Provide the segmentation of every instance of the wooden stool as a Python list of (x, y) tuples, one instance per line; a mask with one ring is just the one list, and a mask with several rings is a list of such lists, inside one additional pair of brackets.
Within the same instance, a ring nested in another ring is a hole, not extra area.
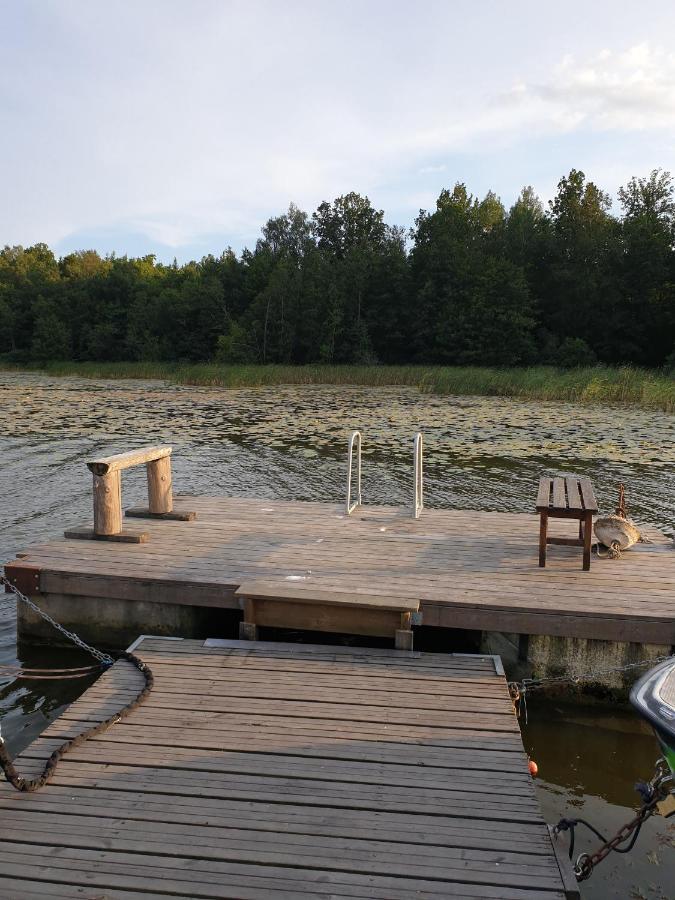
[[(540, 514), (539, 567), (546, 567), (546, 544), (579, 546), (583, 546), (583, 570), (589, 571), (590, 567), (591, 538), (593, 525), (593, 514), (599, 512), (592, 485), (588, 478), (570, 477), (541, 477), (539, 484), (536, 507)], [(547, 537), (548, 518), (570, 518), (579, 520), (579, 538)]]

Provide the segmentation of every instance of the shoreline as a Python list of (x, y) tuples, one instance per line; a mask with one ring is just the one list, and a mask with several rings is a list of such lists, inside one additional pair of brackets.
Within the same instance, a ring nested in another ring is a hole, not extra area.
[(460, 396), (471, 395), (505, 397), (526, 400), (573, 402), (585, 404), (618, 404), (671, 413), (675, 411), (675, 376), (657, 370), (603, 366), (566, 369), (545, 366), (505, 368), (436, 366), (323, 365), (228, 365), (208, 363), (96, 362), (53, 361), (42, 364), (19, 364), (0, 360), (0, 372), (29, 372), (57, 377), (77, 376), (92, 379), (128, 379), (161, 380), (187, 385), (221, 387), (230, 389), (279, 385), (347, 385), (381, 387), (403, 386), (417, 388), (420, 392)]

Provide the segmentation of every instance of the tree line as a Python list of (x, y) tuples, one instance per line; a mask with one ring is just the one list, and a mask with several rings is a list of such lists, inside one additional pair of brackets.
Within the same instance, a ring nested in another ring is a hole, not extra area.
[(91, 249), (56, 258), (47, 245), (7, 246), (0, 252), (0, 355), (17, 362), (58, 360), (215, 361), (226, 363), (407, 363), (510, 366), (538, 363), (571, 366), (598, 362), (650, 366), (675, 365), (675, 189), (670, 173), (655, 169), (648, 177), (631, 179), (618, 193), (617, 213), (609, 196), (578, 170), (562, 178), (547, 209), (528, 186), (508, 210), (491, 190), (483, 199), (471, 195), (463, 183), (441, 192), (434, 211), (421, 211), (410, 230), (388, 225), (366, 197), (351, 193), (320, 205), (311, 216), (294, 206), (265, 224), (254, 249), (235, 254), (231, 249), (183, 265), (158, 263), (154, 257), (101, 256)]

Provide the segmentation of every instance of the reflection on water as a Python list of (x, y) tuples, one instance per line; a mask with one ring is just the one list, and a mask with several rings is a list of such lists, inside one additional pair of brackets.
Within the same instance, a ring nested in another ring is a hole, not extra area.
[[(675, 486), (675, 416), (643, 410), (471, 397), (462, 398), (421, 395), (412, 388), (380, 388), (299, 386), (235, 390), (178, 386), (152, 381), (93, 381), (0, 372), (0, 562), (27, 546), (90, 518), (91, 486), (83, 457), (117, 452), (148, 443), (165, 442), (174, 445), (173, 478), (180, 492), (334, 501), (343, 498), (347, 436), (354, 427), (364, 432), (364, 501), (407, 505), (412, 500), (412, 438), (417, 429), (425, 431), (425, 499), (429, 506), (531, 511), (536, 480), (543, 471), (573, 471), (593, 478), (602, 509), (612, 509), (618, 481), (626, 482), (630, 512), (640, 521), (673, 533)], [(540, 795), (547, 820), (555, 821), (564, 813), (585, 815), (610, 833), (628, 819), (634, 802), (633, 781), (650, 777), (656, 752), (654, 740), (630, 712), (559, 712), (549, 704), (531, 705), (526, 741), (541, 770)], [(675, 897), (675, 853), (664, 820), (650, 821), (633, 855), (608, 859), (583, 889), (583, 897)], [(6, 684), (0, 693), (3, 728), (15, 747), (22, 746), (85, 686), (80, 682), (45, 683)], [(144, 500), (144, 472), (138, 469), (124, 473), (125, 506)], [(0, 615), (0, 661), (15, 661), (16, 649)], [(45, 663), (45, 648), (21, 651)]]

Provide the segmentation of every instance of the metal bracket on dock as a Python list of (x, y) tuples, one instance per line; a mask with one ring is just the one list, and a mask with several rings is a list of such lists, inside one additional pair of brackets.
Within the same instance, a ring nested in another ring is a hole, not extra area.
[[(350, 437), (348, 447), (348, 463), (347, 488), (345, 510), (347, 516), (351, 515), (352, 512), (362, 504), (361, 487), (361, 450), (362, 440), (360, 431), (354, 431)], [(356, 499), (352, 502), (352, 478), (354, 447), (356, 443), (357, 449), (357, 488)]]

